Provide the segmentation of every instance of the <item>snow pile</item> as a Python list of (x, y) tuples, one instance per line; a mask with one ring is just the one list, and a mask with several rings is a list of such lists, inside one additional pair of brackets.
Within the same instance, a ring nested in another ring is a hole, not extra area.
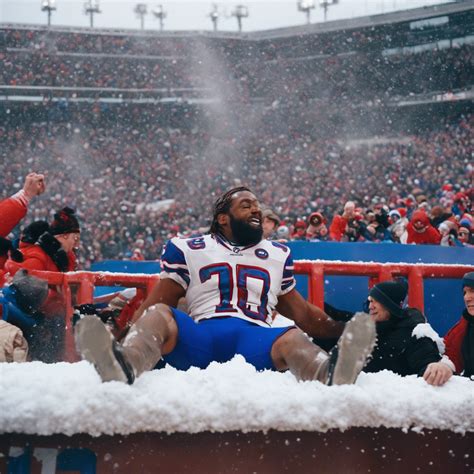
[(183, 373), (170, 367), (144, 374), (131, 386), (117, 382), (102, 383), (93, 367), (85, 361), (73, 364), (61, 363), (49, 365), (37, 362), (20, 364), (0, 364), (0, 433), (21, 433), (47, 435), (58, 433), (72, 435), (77, 433), (102, 434), (126, 434), (145, 431), (165, 432), (240, 431), (293, 430), (324, 431), (334, 427), (343, 430), (352, 427), (393, 427), (405, 430), (446, 429), (461, 433), (474, 430), (473, 382), (466, 378), (454, 377), (443, 387), (432, 387), (416, 376), (403, 378), (386, 371), (376, 374), (361, 374), (355, 385), (327, 387), (318, 382), (298, 383), (290, 373), (279, 373), (268, 371), (259, 374), (239, 356), (225, 364), (214, 363), (205, 370), (193, 369)]
[(418, 339), (426, 337), (432, 340), (436, 343), (438, 350), (440, 354), (444, 354), (445, 350), (445, 345), (444, 341), (432, 327), (429, 323), (420, 323), (414, 328), (412, 332), (412, 336)]

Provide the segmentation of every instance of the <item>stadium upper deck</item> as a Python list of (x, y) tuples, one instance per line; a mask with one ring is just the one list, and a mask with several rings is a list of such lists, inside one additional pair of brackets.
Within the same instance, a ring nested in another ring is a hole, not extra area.
[(48, 27), (41, 26), (0, 24), (0, 48), (4, 50), (17, 49), (45, 48), (51, 51), (90, 54), (143, 54), (162, 57), (180, 57), (184, 55), (194, 55), (196, 42), (218, 49), (235, 59), (261, 59), (261, 54), (268, 56), (298, 57), (310, 54), (333, 54), (361, 50), (365, 51), (404, 47), (442, 41), (449, 41), (474, 35), (474, 5), (471, 0), (386, 14), (286, 28), (249, 33), (203, 32), (199, 31), (179, 32), (136, 31), (109, 29), (94, 29), (71, 27)]
[[(351, 113), (348, 109), (357, 109), (356, 120), (361, 121), (360, 110), (370, 108), (370, 116), (375, 117), (374, 108), (427, 104), (461, 102), (471, 104), (473, 95), (474, 2), (465, 1), (381, 15), (295, 27), (241, 34), (229, 33), (136, 31), (19, 25), (0, 25), (0, 54), (4, 66), (0, 71), (0, 103), (16, 104), (53, 102), (125, 104), (169, 104), (236, 103), (240, 105), (259, 104), (270, 107), (278, 102), (280, 110), (289, 104), (294, 108), (307, 104), (324, 104), (324, 109), (342, 109), (346, 117)], [(282, 110), (286, 122), (291, 115), (287, 110)]]

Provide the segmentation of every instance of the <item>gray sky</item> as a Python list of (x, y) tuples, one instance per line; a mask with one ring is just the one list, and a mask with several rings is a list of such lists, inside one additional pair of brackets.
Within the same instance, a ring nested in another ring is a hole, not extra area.
[[(215, 2), (220, 9), (219, 30), (226, 31), (237, 31), (237, 20), (229, 15), (238, 3), (248, 6), (250, 17), (243, 20), (243, 31), (252, 31), (305, 24), (305, 15), (297, 10), (297, 1), (280, 0), (234, 1), (227, 0)], [(138, 0), (149, 5), (149, 9), (161, 3), (167, 13), (165, 24), (165, 30), (212, 30), (212, 24), (209, 15), (213, 1), (191, 0), (158, 0), (154, 1)], [(332, 20), (380, 13), (448, 2), (448, 0), (339, 0), (338, 4), (328, 8), (328, 20)], [(128, 0), (100, 0), (102, 13), (95, 16), (94, 22), (96, 27), (108, 27), (138, 29), (141, 23), (132, 10), (138, 1)], [(0, 22), (46, 24), (46, 13), (41, 11), (41, 0), (0, 0)], [(52, 25), (88, 26), (90, 21), (84, 13), (84, 0), (56, 0), (57, 9), (53, 14)], [(323, 22), (323, 10), (319, 6), (319, 0), (315, 0), (317, 7), (311, 14), (312, 22)], [(159, 29), (159, 22), (149, 14), (145, 21), (145, 29)]]

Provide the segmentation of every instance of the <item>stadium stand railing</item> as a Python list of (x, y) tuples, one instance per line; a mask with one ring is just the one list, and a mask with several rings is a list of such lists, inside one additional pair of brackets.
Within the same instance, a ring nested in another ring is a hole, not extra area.
[[(464, 265), (410, 264), (405, 263), (397, 264), (320, 261), (295, 261), (295, 274), (308, 276), (308, 300), (320, 307), (324, 307), (324, 284), (326, 276), (360, 276), (369, 278), (369, 288), (379, 282), (389, 280), (398, 277), (404, 277), (408, 279), (409, 286), (408, 305), (424, 311), (424, 280), (432, 278), (441, 279), (460, 279), (471, 267)], [(64, 360), (71, 362), (78, 360), (74, 345), (72, 327), (72, 318), (75, 306), (94, 302), (94, 288), (104, 286), (137, 288), (138, 295), (146, 295), (159, 279), (159, 275), (136, 274), (101, 272), (90, 272), (84, 271), (67, 273), (45, 272), (36, 271), (31, 273), (48, 281), (49, 285), (61, 287), (66, 304), (66, 326)]]

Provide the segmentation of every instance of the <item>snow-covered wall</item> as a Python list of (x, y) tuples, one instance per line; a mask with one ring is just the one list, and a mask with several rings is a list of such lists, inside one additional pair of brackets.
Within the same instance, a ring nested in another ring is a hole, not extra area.
[(267, 431), (273, 429), (283, 431), (325, 431), (333, 428), (345, 430), (351, 427), (392, 427), (406, 430), (440, 429), (463, 433), (474, 431), (474, 384), (471, 380), (454, 376), (442, 387), (432, 387), (416, 376), (401, 377), (389, 372), (374, 374), (361, 374), (356, 385), (327, 387), (317, 382), (297, 382), (290, 373), (279, 373), (268, 371), (259, 374), (239, 356), (225, 364), (213, 364), (205, 370), (192, 369), (184, 373), (169, 367), (144, 374), (131, 386), (116, 382), (102, 383), (93, 367), (88, 362), (47, 364), (36, 362), (21, 364), (0, 364), (0, 433), (19, 433), (49, 435), (57, 433), (67, 434), (88, 433), (97, 436), (103, 434), (127, 434), (141, 432), (186, 432)]

